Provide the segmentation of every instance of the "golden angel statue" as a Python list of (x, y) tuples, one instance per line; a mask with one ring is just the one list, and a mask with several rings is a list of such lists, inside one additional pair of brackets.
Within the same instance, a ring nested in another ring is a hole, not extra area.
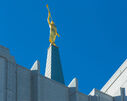
[[(57, 33), (57, 29), (52, 19), (51, 14), (49, 10), (48, 5), (46, 5), (46, 6), (48, 10), (48, 16), (47, 20), (50, 28), (50, 36), (49, 41), (52, 45), (56, 46), (55, 42), (56, 38), (57, 35), (59, 38), (59, 34)], [(50, 20), (51, 20), (51, 21), (50, 22)]]

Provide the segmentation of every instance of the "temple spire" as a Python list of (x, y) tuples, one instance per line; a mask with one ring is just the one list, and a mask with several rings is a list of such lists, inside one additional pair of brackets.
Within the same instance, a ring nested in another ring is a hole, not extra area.
[(59, 52), (59, 48), (51, 44), (50, 45), (48, 49), (47, 58), (46, 66), (45, 75), (45, 76), (56, 81), (61, 83), (64, 84), (64, 79), (63, 75), (62, 68), (60, 60)]

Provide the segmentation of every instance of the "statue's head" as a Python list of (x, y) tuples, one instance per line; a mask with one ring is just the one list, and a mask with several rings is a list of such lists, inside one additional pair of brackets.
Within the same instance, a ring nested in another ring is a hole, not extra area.
[(51, 24), (54, 24), (53, 20), (52, 22), (51, 20)]

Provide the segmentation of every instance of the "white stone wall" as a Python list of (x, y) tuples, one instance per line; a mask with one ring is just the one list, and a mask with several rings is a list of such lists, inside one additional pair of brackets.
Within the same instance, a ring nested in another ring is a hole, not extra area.
[(6, 99), (6, 69), (7, 65), (6, 64), (6, 60), (4, 58), (0, 57), (0, 101), (5, 101)]
[(69, 101), (79, 101), (78, 98), (78, 92), (74, 92), (71, 94), (69, 94)]
[(16, 65), (14, 57), (10, 55), (9, 49), (6, 48), (0, 45), (0, 101), (16, 101)]
[(31, 71), (27, 69), (20, 66), (17, 66), (17, 101), (31, 101)]
[(66, 86), (55, 81), (44, 77), (42, 76), (40, 76), (40, 94), (39, 101), (42, 101), (43, 98), (43, 101), (69, 101), (68, 90), (68, 88)]
[(78, 95), (78, 101), (89, 101), (89, 99), (88, 95), (86, 95), (80, 92), (79, 91), (77, 97)]
[[(127, 101), (127, 59), (123, 64), (116, 72), (112, 77), (106, 84), (102, 89), (103, 92), (100, 91), (95, 89), (91, 92), (89, 96), (86, 95), (78, 91), (78, 82), (76, 78), (74, 78), (68, 87), (63, 84), (50, 79), (45, 77), (40, 74), (40, 65), (38, 61), (36, 61), (31, 70), (28, 69), (16, 64), (14, 57), (10, 55), (9, 50), (6, 48), (2, 46), (0, 46), (0, 101)], [(125, 88), (125, 92), (126, 96), (124, 96), (124, 88), (122, 93), (120, 93), (120, 87)], [(47, 70), (47, 77), (49, 76), (50, 68), (48, 72)], [(48, 66), (50, 65), (48, 64), (47, 64)], [(116, 97), (111, 97), (114, 96)], [(122, 98), (121, 96), (122, 94)]]
[(113, 97), (104, 93), (99, 91), (100, 90), (95, 90), (95, 94), (97, 97), (99, 101), (113, 101)]
[(114, 101), (112, 96), (111, 96), (100, 91), (94, 88), (90, 93), (89, 95), (90, 97), (90, 101)]
[(6, 81), (7, 87), (7, 101), (16, 101), (16, 64), (8, 61), (7, 66), (9, 67), (6, 68), (7, 74), (7, 83)]

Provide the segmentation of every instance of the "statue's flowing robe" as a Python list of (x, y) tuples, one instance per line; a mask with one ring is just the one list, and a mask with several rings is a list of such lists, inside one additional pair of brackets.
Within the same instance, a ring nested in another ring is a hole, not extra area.
[(53, 24), (51, 24), (49, 25), (50, 29), (50, 35), (49, 40), (51, 43), (55, 43), (56, 36), (57, 34), (56, 30), (56, 26)]

